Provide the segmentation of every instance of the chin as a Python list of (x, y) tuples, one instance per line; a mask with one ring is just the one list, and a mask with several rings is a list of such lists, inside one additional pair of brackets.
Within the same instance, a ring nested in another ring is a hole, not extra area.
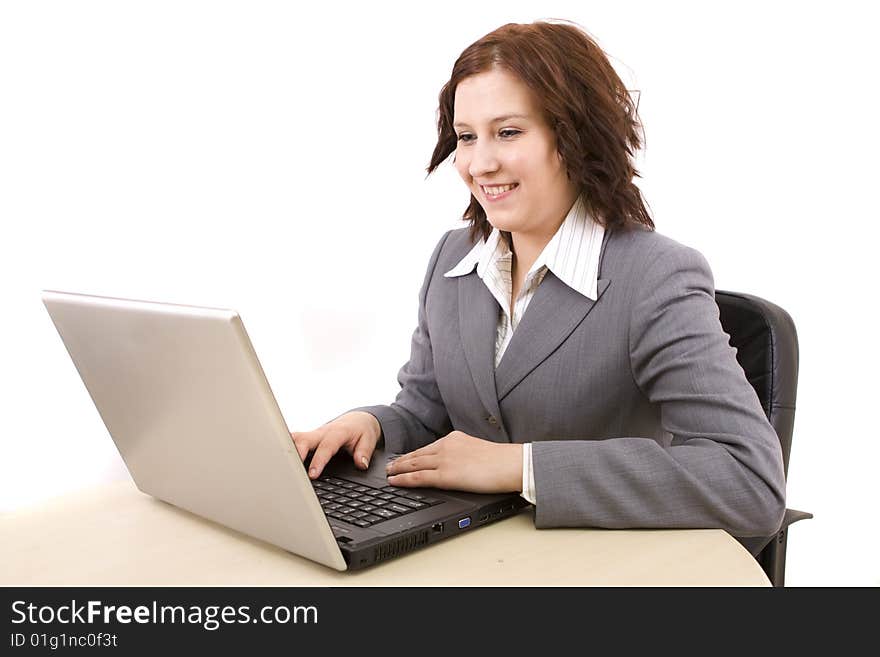
[(511, 232), (519, 232), (521, 229), (521, 223), (507, 218), (498, 218), (487, 215), (487, 220), (492, 226), (500, 231)]

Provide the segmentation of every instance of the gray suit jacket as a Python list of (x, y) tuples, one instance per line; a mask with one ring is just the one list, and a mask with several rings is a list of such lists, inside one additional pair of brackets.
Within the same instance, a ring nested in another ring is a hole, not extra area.
[(457, 278), (443, 277), (472, 247), (466, 228), (447, 232), (434, 250), (420, 294), (418, 325), (412, 337), (411, 357), (398, 374), (401, 391), (393, 404), (356, 408), (373, 414), (380, 422), (388, 452), (406, 453), (455, 430), (496, 442), (532, 443), (536, 496), (535, 525), (540, 528), (572, 526), (616, 528), (723, 528), (738, 537), (770, 536), (780, 528), (785, 510), (785, 482), (780, 444), (720, 325), (710, 268), (701, 254), (657, 233), (640, 227), (606, 232), (599, 269), (598, 300), (594, 302), (571, 289), (549, 272), (538, 288), (496, 370), (494, 356), (499, 305), (475, 271)]

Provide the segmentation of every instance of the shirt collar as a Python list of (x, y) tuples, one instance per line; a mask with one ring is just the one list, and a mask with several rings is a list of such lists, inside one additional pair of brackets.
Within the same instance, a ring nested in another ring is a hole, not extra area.
[[(561, 281), (579, 293), (593, 300), (598, 299), (598, 265), (605, 228), (590, 216), (583, 198), (578, 197), (560, 227), (539, 255), (529, 273), (535, 272), (545, 265)], [(476, 266), (481, 280), (488, 268), (509, 252), (499, 230), (494, 227), (488, 238), (479, 240), (454, 268), (444, 274), (445, 277), (456, 277), (471, 273)]]

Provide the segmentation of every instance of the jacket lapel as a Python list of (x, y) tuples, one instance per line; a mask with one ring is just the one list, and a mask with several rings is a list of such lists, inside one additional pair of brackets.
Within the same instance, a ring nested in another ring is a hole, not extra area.
[[(493, 391), (497, 390), (497, 398), (499, 402), (527, 375), (563, 343), (601, 298), (610, 283), (610, 279), (598, 279), (598, 298), (595, 302), (569, 287), (549, 271), (536, 291), (512, 337), (495, 373)], [(494, 340), (490, 351), (494, 356)], [(480, 278), (474, 277), (485, 289)]]
[[(599, 278), (597, 282), (597, 300), (593, 301), (570, 288), (549, 271), (537, 289), (507, 348), (497, 369), (494, 364), (499, 307), (494, 297), (475, 270), (460, 278), (458, 287), (460, 335), (465, 356), (480, 399), (486, 409), (503, 425), (499, 404), (510, 391), (563, 343), (599, 301), (611, 282), (611, 278)], [(599, 267), (600, 277), (608, 243), (614, 231), (605, 230)]]
[(459, 306), (459, 322), (462, 345), (469, 368), (480, 399), (486, 409), (500, 422), (502, 421), (496, 391), (494, 359), (499, 307), (493, 295), (475, 272), (460, 277), (458, 282)]

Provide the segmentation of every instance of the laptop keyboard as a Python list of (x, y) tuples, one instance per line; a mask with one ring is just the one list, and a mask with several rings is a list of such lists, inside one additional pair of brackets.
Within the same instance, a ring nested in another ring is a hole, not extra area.
[(442, 503), (443, 501), (407, 489), (390, 486), (376, 488), (334, 477), (321, 477), (311, 483), (327, 516), (337, 520), (360, 527), (367, 527), (386, 520), (392, 519)]

